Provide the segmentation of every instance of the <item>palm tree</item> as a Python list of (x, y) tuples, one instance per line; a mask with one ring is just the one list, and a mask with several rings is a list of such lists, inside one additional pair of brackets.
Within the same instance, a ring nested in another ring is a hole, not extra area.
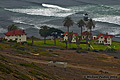
[(64, 22), (64, 26), (67, 27), (69, 33), (69, 28), (71, 25), (72, 27), (74, 23), (72, 19), (70, 18), (72, 17), (66, 17), (63, 22)]
[[(95, 25), (92, 19), (89, 19), (89, 20), (86, 26), (89, 30), (90, 28), (90, 34), (93, 27), (94, 29), (95, 27)], [(90, 37), (91, 39), (91, 36)]]
[(70, 47), (71, 47), (71, 43), (73, 38), (73, 32), (69, 32), (68, 35), (68, 42), (70, 43)]
[(49, 27), (45, 25), (46, 26), (41, 26), (41, 28), (39, 32), (39, 33), (43, 38), (44, 36), (44, 44), (46, 44), (46, 37), (50, 36), (49, 35)]
[(17, 25), (16, 27), (13, 23), (12, 25), (8, 26), (8, 31), (17, 30), (18, 30)]
[(87, 24), (81, 19), (82, 20), (79, 20), (77, 24), (79, 28), (80, 26), (81, 29), (81, 37), (82, 35), (82, 27)]
[(86, 32), (85, 36), (86, 34), (86, 44), (88, 44), (88, 36), (91, 34), (88, 32)]
[(32, 36), (31, 35), (32, 42), (32, 46), (34, 42), (34, 38), (36, 37)]
[(81, 36), (76, 36), (76, 44), (79, 50), (80, 40), (81, 42)]

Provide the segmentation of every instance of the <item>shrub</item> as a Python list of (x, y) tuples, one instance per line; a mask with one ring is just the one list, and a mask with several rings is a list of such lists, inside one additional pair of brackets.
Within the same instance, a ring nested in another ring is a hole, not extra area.
[(9, 42), (18, 42), (15, 40), (10, 39), (10, 40), (7, 41)]
[(49, 50), (49, 52), (53, 52), (53, 50)]
[(112, 48), (106, 48), (105, 52), (113, 53), (117, 52), (116, 49)]
[(76, 50), (76, 48), (71, 48), (71, 50)]
[(102, 70), (98, 71), (102, 73), (103, 71)]
[(56, 55), (60, 55), (57, 53), (52, 53), (52, 54)]
[(118, 57), (113, 57), (116, 59), (118, 59)]
[(103, 52), (104, 50), (99, 49), (101, 50), (98, 51)]

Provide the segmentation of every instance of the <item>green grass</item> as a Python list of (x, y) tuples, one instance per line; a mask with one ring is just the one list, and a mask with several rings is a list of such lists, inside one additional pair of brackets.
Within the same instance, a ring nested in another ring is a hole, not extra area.
[(110, 47), (116, 49), (120, 49), (120, 43), (116, 42), (112, 42), (112, 46), (111, 44)]
[[(94, 49), (99, 50), (104, 50), (109, 47), (106, 45), (98, 44), (94, 44), (94, 40), (90, 41), (89, 41), (91, 45), (92, 45)], [(52, 40), (46, 40), (46, 44), (44, 44), (44, 41), (42, 40), (40, 41), (34, 41), (34, 44), (37, 45), (44, 45), (54, 46), (54, 41)], [(120, 49), (120, 43), (116, 42), (112, 42), (112, 46), (111, 44), (110, 47), (116, 49)], [(65, 43), (61, 42), (58, 41), (60, 40), (56, 40), (56, 46), (64, 47), (67, 45)], [(88, 49), (89, 48), (87, 44), (80, 44), (80, 48), (84, 49)], [(77, 48), (77, 45), (75, 43), (71, 43), (71, 47), (69, 43), (68, 46), (70, 48)], [(27, 41), (28, 43), (32, 43), (32, 41), (30, 40)], [(81, 40), (81, 42), (86, 42), (86, 40)]]
[[(54, 46), (54, 41), (52, 40), (46, 40), (46, 44), (44, 44), (44, 41), (42, 40), (40, 41), (34, 41), (34, 44), (37, 45), (44, 45)], [(65, 47), (67, 45), (65, 43), (61, 42), (58, 41), (60, 40), (56, 40), (56, 46)], [(68, 46), (70, 48), (77, 48), (77, 45), (75, 43), (71, 43), (71, 47), (69, 43)], [(83, 50), (84, 49), (88, 48), (88, 45), (86, 44), (80, 44), (80, 46)], [(26, 41), (29, 43), (32, 43), (32, 41), (30, 40)]]

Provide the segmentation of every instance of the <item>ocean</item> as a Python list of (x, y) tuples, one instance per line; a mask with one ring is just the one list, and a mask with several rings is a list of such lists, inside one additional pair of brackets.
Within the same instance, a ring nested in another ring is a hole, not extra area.
[(54, 27), (60, 29), (64, 31), (68, 31), (67, 30), (63, 25), (63, 21), (66, 16), (70, 16), (73, 20), (75, 24), (71, 27), (70, 26), (70, 31), (72, 31), (76, 32), (80, 34), (80, 28), (78, 28), (76, 24), (78, 20), (83, 19), (83, 14), (87, 13), (89, 14), (89, 18), (91, 18), (94, 20), (95, 20), (96, 27), (93, 29), (92, 30), (93, 35), (97, 35), (101, 33), (105, 34), (106, 33), (113, 35), (114, 35), (113, 40), (116, 41), (120, 41), (120, 0), (4, 0), (0, 0), (0, 36), (2, 37), (5, 35), (1, 34), (7, 32), (7, 27), (12, 24), (13, 24), (17, 25), (19, 29), (22, 29), (29, 34), (27, 36), (29, 37), (33, 35), (34, 36), (39, 38), (43, 38), (39, 35), (39, 30), (42, 25), (46, 25), (50, 27)]

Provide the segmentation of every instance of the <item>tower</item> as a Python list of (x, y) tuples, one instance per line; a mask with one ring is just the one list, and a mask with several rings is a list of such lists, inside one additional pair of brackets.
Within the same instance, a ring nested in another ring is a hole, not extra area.
[[(88, 14), (86, 13), (87, 14), (83, 14), (83, 19), (86, 24), (87, 24), (89, 19), (88, 18)], [(83, 31), (88, 31), (88, 29), (85, 24)]]
[(84, 19), (84, 21), (88, 21), (88, 14), (87, 13), (83, 15)]

